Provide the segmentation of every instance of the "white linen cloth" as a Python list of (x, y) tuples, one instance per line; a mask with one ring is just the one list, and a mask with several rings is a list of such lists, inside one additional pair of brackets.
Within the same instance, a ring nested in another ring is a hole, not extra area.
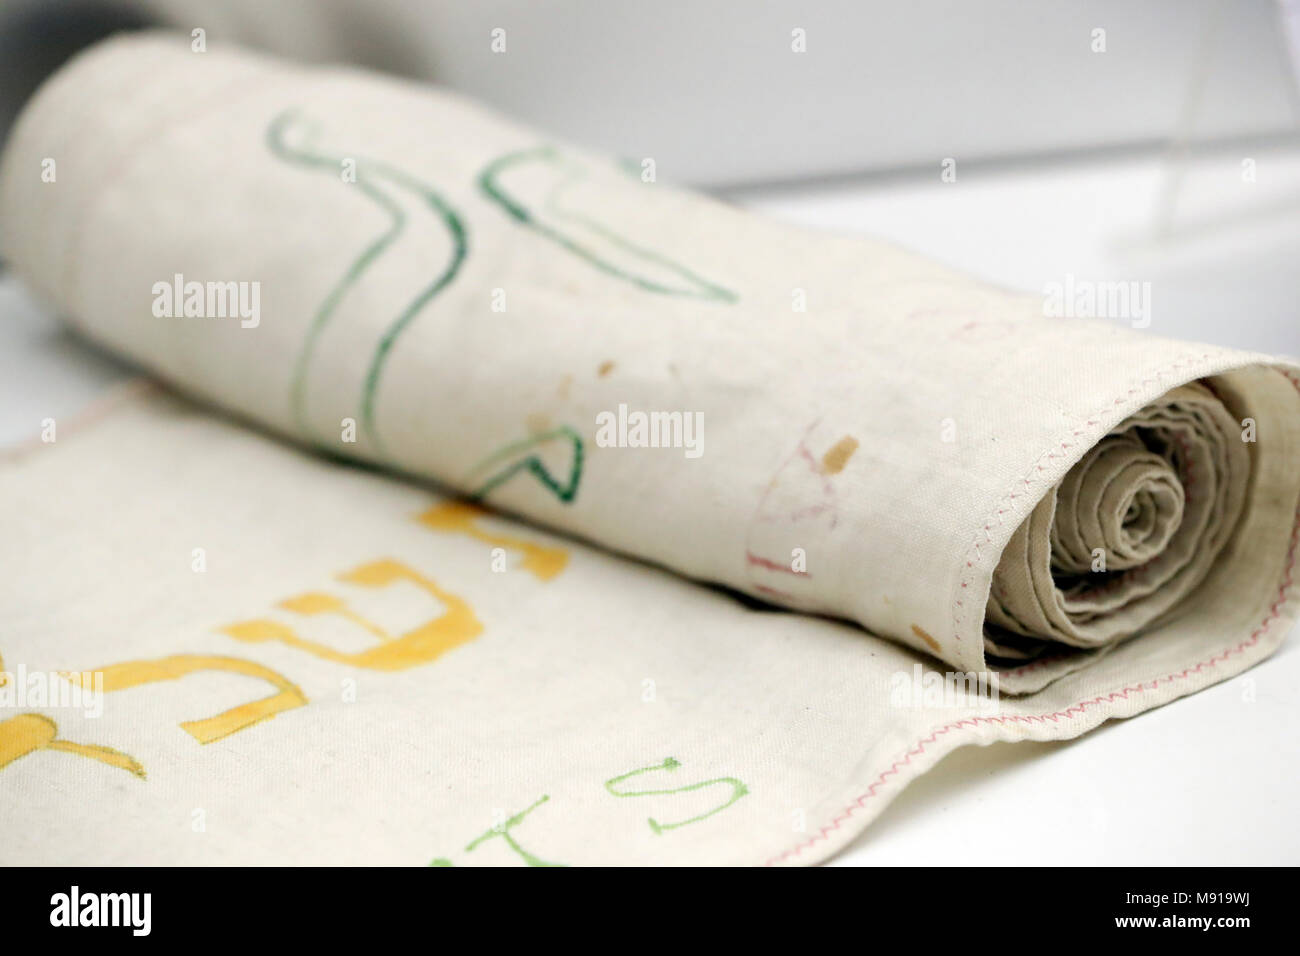
[[(22, 862), (428, 862), (812, 862), (835, 852), (913, 775), (958, 744), (1071, 736), (1235, 674), (1273, 650), (1296, 614), (1291, 594), (1300, 476), (1300, 395), (1294, 368), (1265, 356), (1173, 342), (1101, 322), (1044, 318), (1041, 301), (992, 288), (882, 243), (823, 236), (768, 222), (652, 180), (645, 160), (626, 167), (584, 154), (439, 91), (347, 70), (303, 69), (237, 51), (192, 52), (185, 36), (111, 39), (49, 80), (18, 123), (0, 168), (6, 258), (84, 333), (196, 398), (305, 446), (423, 480), (422, 487), (315, 457), (151, 391), (124, 396), (99, 423), (65, 430), (0, 468), (5, 500), (23, 502), (0, 567), (1, 656), (36, 673), (100, 670), (107, 695), (102, 719), (34, 707), (0, 725), (0, 779), (19, 838), (0, 852)], [(427, 483), (678, 573), (678, 577), (432, 496)], [(999, 699), (923, 695), (946, 672), (995, 686)], [(853, 621), (759, 612), (684, 578), (719, 583), (768, 603)], [(250, 679), (275, 692), (248, 706)], [(211, 683), (211, 707), (184, 693)]]

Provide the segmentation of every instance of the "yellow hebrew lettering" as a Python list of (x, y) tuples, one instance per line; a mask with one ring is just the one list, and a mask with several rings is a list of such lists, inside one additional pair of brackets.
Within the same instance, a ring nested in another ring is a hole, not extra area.
[(444, 614), (398, 636), (394, 636), (349, 609), (344, 601), (331, 595), (311, 592), (281, 602), (279, 607), (301, 615), (336, 614), (364, 628), (379, 640), (379, 645), (360, 652), (344, 652), (322, 643), (300, 637), (292, 628), (271, 619), (256, 619), (234, 624), (221, 629), (223, 633), (245, 642), (277, 641), (334, 662), (380, 671), (397, 671), (430, 662), (446, 652), (477, 637), (484, 629), (469, 604), (398, 561), (385, 559), (366, 564), (339, 576), (339, 580), (366, 588), (383, 588), (402, 580), (413, 582), (445, 606)]
[(488, 532), (478, 527), (476, 522), (489, 513), (485, 509), (466, 502), (448, 501), (430, 508), (417, 518), (420, 523), (438, 532), (463, 534), (490, 545), (520, 551), (524, 556), (520, 566), (542, 581), (550, 580), (560, 574), (567, 565), (568, 553), (565, 549), (547, 547), (516, 537)]
[(349, 608), (344, 600), (333, 595), (316, 592), (310, 592), (280, 602), (279, 607), (306, 616), (332, 613), (344, 618), (367, 631), (381, 641), (393, 640), (392, 635)]
[[(276, 672), (254, 662), (233, 657), (180, 654), (153, 660), (131, 661), (102, 668), (103, 690), (109, 692), (124, 690), (144, 684), (173, 680), (190, 674), (207, 671), (227, 672), (262, 679), (277, 689), (277, 694), (235, 707), (209, 718), (182, 722), (180, 726), (203, 745), (230, 735), (285, 711), (304, 705), (308, 699), (297, 686)], [(76, 684), (89, 677), (90, 672), (62, 674), (64, 678)]]
[(110, 748), (98, 745), (79, 744), (57, 738), (57, 727), (54, 721), (45, 716), (33, 713), (24, 713), (0, 722), (0, 770), (25, 755), (41, 749), (70, 753), (126, 770), (141, 778), (145, 776), (144, 768), (129, 755)]

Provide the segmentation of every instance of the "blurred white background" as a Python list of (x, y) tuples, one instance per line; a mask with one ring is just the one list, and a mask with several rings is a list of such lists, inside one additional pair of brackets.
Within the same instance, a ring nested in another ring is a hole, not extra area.
[[(1298, 100), (1282, 22), (1295, 0), (1094, 0), (1066, 3), (1031, 0), (802, 0), (659, 0), (545, 0), (79, 0), (0, 0), (0, 63), (9, 110), (68, 50), (116, 26), (167, 25), (180, 29), (204, 28), (214, 42), (239, 42), (303, 60), (349, 62), (450, 85), (563, 137), (621, 155), (654, 156), (664, 176), (709, 187), (935, 165), (942, 156), (970, 161), (1165, 144), (1185, 130), (1184, 111), (1194, 97), (1198, 116), (1190, 133), (1202, 142), (1284, 137), (1296, 133)], [(506, 52), (494, 53), (488, 39), (497, 27), (505, 31)], [(806, 53), (791, 51), (794, 31), (802, 31)], [(1097, 51), (1097, 30), (1104, 31), (1104, 52)]]

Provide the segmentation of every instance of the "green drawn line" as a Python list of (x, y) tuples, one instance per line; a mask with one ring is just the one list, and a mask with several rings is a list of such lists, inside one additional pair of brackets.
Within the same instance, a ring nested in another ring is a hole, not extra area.
[(557, 194), (582, 177), (581, 170), (573, 172), (548, 196), (547, 205), (553, 216), (583, 225), (612, 245), (642, 260), (661, 266), (684, 279), (688, 287), (666, 285), (620, 268), (591, 249), (535, 216), (532, 212), (509, 194), (498, 182), (499, 175), (508, 168), (525, 162), (544, 161), (558, 166), (563, 161), (554, 148), (542, 147), (505, 154), (491, 161), (481, 172), (478, 180), (480, 189), (519, 223), (536, 231), (601, 271), (651, 292), (672, 295), (688, 296), (734, 303), (739, 299), (735, 293), (709, 281), (673, 260), (638, 245), (600, 223), (579, 214), (560, 210), (555, 201)]
[(433, 190), (399, 170), (377, 163), (375, 167), (399, 184), (421, 195), (440, 217), (451, 236), (453, 244), (452, 256), (440, 276), (422, 291), (389, 327), (379, 342), (368, 370), (363, 391), (362, 418), (374, 441), (378, 444), (378, 436), (374, 428), (374, 401), (384, 365), (395, 342), (423, 308), (455, 279), (468, 253), (468, 245), (465, 227), (456, 212)]
[(496, 488), (522, 471), (530, 472), (563, 503), (571, 503), (576, 496), (581, 477), (584, 457), (584, 448), (582, 438), (576, 430), (568, 426), (562, 426), (554, 430), (509, 444), (485, 458), (471, 470), (471, 475), (483, 471), (504, 459), (513, 457), (546, 442), (561, 438), (569, 440), (573, 445), (572, 463), (567, 481), (562, 484), (554, 477), (537, 455), (533, 454), (513, 462), (488, 478), (470, 496), (472, 500), (482, 499)]
[(685, 820), (669, 823), (660, 823), (652, 817), (647, 819), (649, 826), (657, 834), (699, 822), (724, 810), (749, 793), (747, 786), (735, 777), (720, 777), (675, 788), (620, 791), (615, 789), (615, 785), (636, 776), (657, 771), (676, 771), (682, 764), (670, 756), (661, 763), (631, 771), (605, 781), (605, 788), (615, 797), (638, 797), (668, 795), (694, 791), (718, 784), (726, 784), (732, 786), (732, 793), (727, 801), (703, 813)]
[[(405, 229), (408, 217), (389, 194), (374, 185), (370, 171), (419, 196), (437, 213), (452, 240), (452, 252), (442, 272), (418, 294), (387, 328), (378, 343), (367, 370), (361, 396), (361, 424), (379, 454), (384, 454), (374, 420), (374, 401), (387, 359), (396, 341), (423, 308), (456, 278), (468, 252), (466, 230), (458, 214), (435, 190), (401, 170), (386, 164), (354, 157), (357, 173), (356, 186), (390, 216), (390, 227), (367, 246), (330, 291), (314, 316), (297, 359), (291, 383), (291, 403), (296, 422), (305, 434), (311, 435), (306, 413), (305, 389), (306, 375), (320, 335), (332, 317), (339, 302), (373, 263), (392, 245)], [(340, 172), (346, 156), (289, 148), (284, 137), (286, 129), (301, 118), (298, 110), (290, 109), (278, 115), (267, 129), (266, 138), (268, 147), (278, 158), (300, 165)]]
[[(549, 800), (549, 795), (544, 795), (526, 809), (510, 817), (501, 825), (488, 830), (465, 847), (465, 852), (472, 852), (482, 843), (493, 838), (501, 838), (530, 867), (566, 867), (568, 864), (547, 862), (526, 850), (510, 835), (510, 830), (521, 823), (535, 809)], [(454, 865), (448, 858), (435, 858), (428, 865), (442, 867)]]
[[(405, 224), (405, 213), (387, 194), (377, 189), (358, 175), (357, 188), (389, 214), (391, 227), (376, 238), (348, 268), (317, 310), (296, 360), (291, 385), (291, 406), (296, 424), (305, 435), (312, 437), (312, 430), (305, 409), (305, 384), (307, 371), (319, 337), (345, 293), (357, 282), (367, 269), (401, 233)], [(325, 167), (338, 171), (341, 162), (339, 158), (306, 152), (295, 152), (286, 145), (284, 139), (285, 130), (299, 119), (297, 111), (289, 110), (276, 117), (267, 129), (265, 142), (273, 154), (286, 161), (310, 167)]]

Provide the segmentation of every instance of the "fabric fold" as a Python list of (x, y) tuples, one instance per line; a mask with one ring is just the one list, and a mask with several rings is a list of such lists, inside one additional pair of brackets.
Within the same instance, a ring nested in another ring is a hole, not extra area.
[(1243, 427), (1205, 384), (1194, 383), (1176, 388), (1131, 417), (1091, 448), (1039, 504), (1011, 538), (995, 572), (988, 608), (989, 622), (1021, 635), (1081, 647), (1094, 647), (1135, 635), (1181, 602), (1205, 579), (1238, 523), (1250, 483), (1249, 426)]

